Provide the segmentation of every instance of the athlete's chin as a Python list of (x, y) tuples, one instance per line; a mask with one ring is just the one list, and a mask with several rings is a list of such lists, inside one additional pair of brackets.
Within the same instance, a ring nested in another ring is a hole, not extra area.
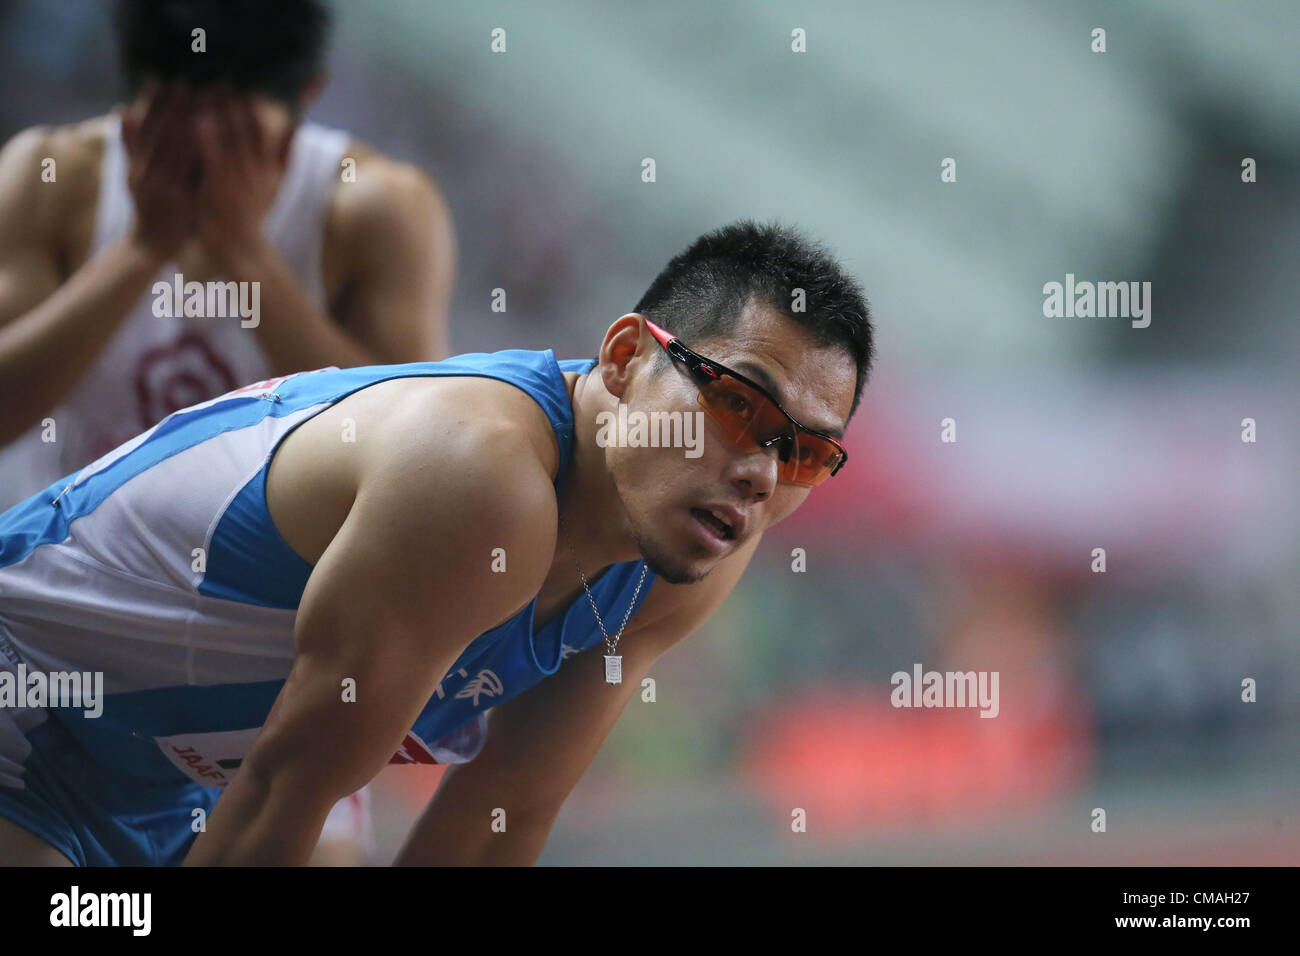
[(690, 567), (684, 565), (666, 566), (647, 559), (647, 566), (655, 573), (657, 577), (672, 585), (684, 585), (696, 583), (704, 578), (712, 570), (711, 566), (702, 569), (694, 566)]
[(667, 547), (652, 539), (638, 536), (637, 544), (649, 570), (654, 572), (656, 576), (670, 584), (692, 584), (704, 578), (712, 569), (720, 558), (715, 555), (698, 556), (690, 554), (688, 549)]

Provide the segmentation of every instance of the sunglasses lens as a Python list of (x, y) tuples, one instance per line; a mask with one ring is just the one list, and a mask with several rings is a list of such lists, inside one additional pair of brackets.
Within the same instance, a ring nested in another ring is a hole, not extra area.
[(720, 426), (725, 437), (741, 450), (754, 451), (775, 438), (781, 461), (780, 479), (786, 482), (806, 486), (816, 485), (828, 477), (838, 463), (841, 453), (834, 443), (796, 429), (784, 414), (766, 395), (727, 375), (700, 382), (700, 404)]
[(700, 401), (706, 410), (723, 428), (724, 435), (740, 449), (750, 451), (760, 447), (759, 438), (765, 437), (789, 422), (765, 396), (739, 381), (725, 375), (720, 378), (706, 380), (700, 384)]
[(835, 445), (819, 437), (802, 432), (796, 432), (792, 448), (783, 465), (783, 479), (791, 483), (806, 486), (815, 486), (830, 476), (840, 459), (841, 452)]

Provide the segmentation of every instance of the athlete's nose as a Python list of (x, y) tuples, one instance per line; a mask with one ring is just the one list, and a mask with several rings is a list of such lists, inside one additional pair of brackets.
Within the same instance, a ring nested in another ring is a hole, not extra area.
[(778, 482), (779, 468), (778, 454), (772, 449), (759, 449), (751, 453), (745, 454), (733, 460), (731, 472), (732, 483), (739, 489), (744, 497), (757, 501), (766, 500), (774, 491)]

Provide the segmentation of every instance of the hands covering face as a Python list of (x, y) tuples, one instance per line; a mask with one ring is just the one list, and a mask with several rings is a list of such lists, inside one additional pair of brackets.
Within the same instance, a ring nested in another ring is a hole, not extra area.
[(156, 253), (170, 258), (187, 239), (196, 238), (219, 265), (230, 266), (253, 253), (262, 243), (261, 226), (280, 185), (287, 163), (291, 132), (273, 137), (259, 119), (252, 98), (222, 86), (193, 90), (175, 83), (150, 87), (122, 116), (123, 138), (128, 157), (128, 181), (136, 206), (135, 238)]

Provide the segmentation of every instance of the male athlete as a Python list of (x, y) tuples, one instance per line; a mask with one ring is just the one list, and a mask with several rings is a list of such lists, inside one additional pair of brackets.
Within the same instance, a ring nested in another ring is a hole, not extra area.
[[(306, 860), (332, 804), (393, 763), (452, 763), (396, 860), (398, 864), (532, 864), (559, 810), (655, 660), (713, 613), (740, 577), (763, 534), (848, 461), (841, 440), (873, 361), (872, 327), (859, 287), (826, 252), (785, 227), (740, 222), (703, 236), (666, 266), (634, 309), (608, 327), (595, 360), (557, 360), (551, 350), (460, 355), (442, 362), (313, 371), (259, 383), (183, 411), (0, 516), (0, 663), (32, 673), (103, 672), (102, 715), (68, 701), (0, 710), (0, 862), (34, 864), (299, 864)], [(631, 416), (702, 414), (702, 451), (612, 439), (600, 423), (623, 403)], [(621, 656), (621, 683), (609, 683), (606, 657)]]
[[(0, 510), (9, 507), (118, 446), (172, 412), (251, 382), (303, 369), (434, 360), (447, 356), (446, 314), (456, 256), (450, 218), (435, 185), (416, 168), (395, 162), (341, 131), (301, 119), (323, 84), (329, 16), (319, 0), (117, 0), (113, 26), (129, 98), (123, 109), (69, 126), (33, 128), (16, 135), (0, 153)], [(367, 842), (363, 794), (341, 805), (326, 827), (327, 843)]]

